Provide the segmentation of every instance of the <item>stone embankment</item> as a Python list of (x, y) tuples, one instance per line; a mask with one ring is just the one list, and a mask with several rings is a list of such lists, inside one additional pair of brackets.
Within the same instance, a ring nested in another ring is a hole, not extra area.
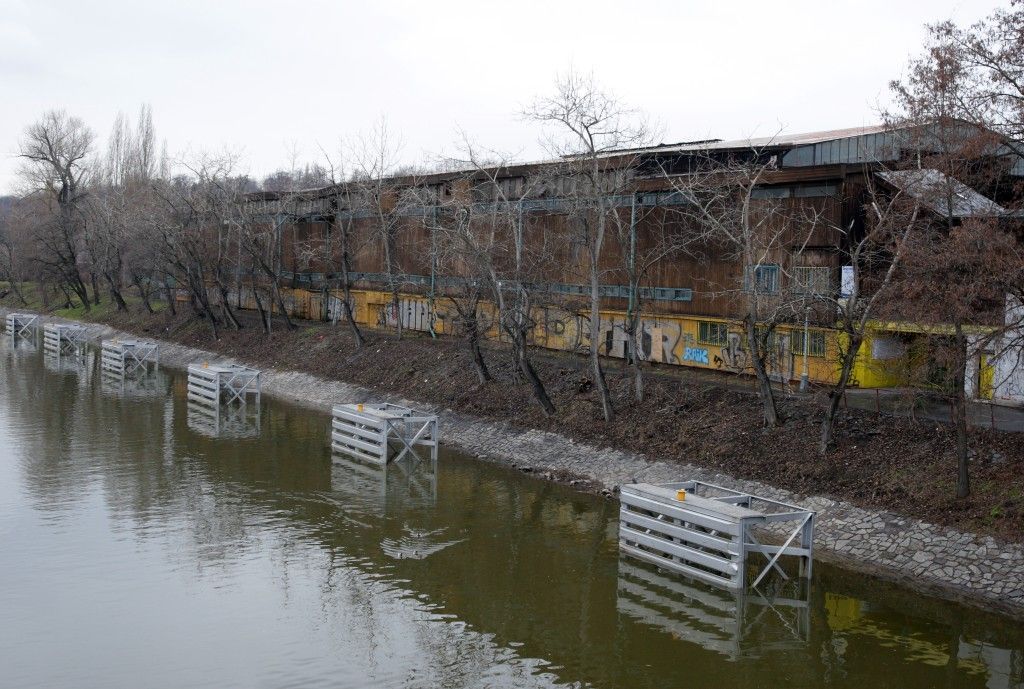
[[(849, 503), (820, 496), (798, 494), (689, 465), (579, 443), (556, 433), (528, 430), (481, 419), (341, 382), (292, 371), (263, 369), (263, 393), (324, 412), (339, 400), (388, 401), (433, 411), (440, 416), (445, 443), (479, 458), (529, 472), (545, 479), (562, 481), (612, 497), (622, 484), (637, 482), (657, 483), (684, 479), (695, 479), (798, 504), (816, 511), (815, 558), (838, 563), (844, 567), (908, 585), (912, 588), (1024, 619), (1024, 544), (1004, 544), (986, 536), (957, 531), (888, 512), (865, 509)], [(161, 365), (182, 369), (198, 360), (221, 361), (225, 358), (215, 353), (164, 342), (160, 352)], [(89, 324), (91, 340), (126, 335), (104, 325)]]

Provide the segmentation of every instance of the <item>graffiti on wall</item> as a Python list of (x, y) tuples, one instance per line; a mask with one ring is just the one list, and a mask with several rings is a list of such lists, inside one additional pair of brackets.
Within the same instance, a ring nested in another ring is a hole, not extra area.
[(424, 299), (408, 298), (400, 298), (397, 306), (390, 301), (382, 305), (378, 312), (377, 326), (395, 328), (400, 321), (403, 328), (411, 330), (427, 331), (431, 329), (433, 322), (428, 302)]
[(727, 339), (727, 344), (721, 347), (720, 354), (714, 356), (714, 365), (718, 368), (723, 368), (734, 371), (741, 371), (747, 368), (749, 359), (747, 350), (744, 345), (744, 341), (741, 333), (735, 332), (729, 332)]
[(685, 361), (707, 365), (709, 364), (708, 350), (706, 348), (696, 347), (686, 347), (684, 350), (683, 360)]

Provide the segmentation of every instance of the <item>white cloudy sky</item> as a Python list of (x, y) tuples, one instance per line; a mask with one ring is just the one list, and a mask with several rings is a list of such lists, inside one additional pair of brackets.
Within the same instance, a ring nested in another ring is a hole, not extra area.
[(134, 114), (143, 101), (152, 105), (157, 132), (173, 152), (228, 146), (243, 151), (246, 170), (257, 177), (288, 164), (294, 149), (305, 159), (316, 159), (319, 146), (336, 151), (339, 139), (368, 131), (383, 114), (403, 139), (402, 158), (417, 163), (451, 148), (460, 128), (482, 144), (527, 158), (540, 156), (537, 129), (516, 115), (535, 95), (548, 90), (556, 74), (570, 68), (593, 73), (606, 88), (662, 124), (665, 141), (805, 131), (860, 125), (876, 121), (877, 106), (886, 99), (887, 85), (921, 44), (924, 23), (949, 17), (971, 23), (1002, 3), (991, 0), (682, 0), (639, 3), (569, 0), (356, 2), (229, 0), (0, 0), (0, 194), (14, 188), (17, 141), (24, 127), (48, 108), (66, 108), (105, 136), (118, 110)]

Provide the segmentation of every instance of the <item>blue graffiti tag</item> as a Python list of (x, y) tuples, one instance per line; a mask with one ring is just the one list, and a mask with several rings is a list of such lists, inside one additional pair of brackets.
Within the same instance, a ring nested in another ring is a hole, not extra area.
[(685, 347), (683, 357), (684, 361), (689, 361), (706, 365), (709, 363), (708, 350), (704, 348), (697, 348)]

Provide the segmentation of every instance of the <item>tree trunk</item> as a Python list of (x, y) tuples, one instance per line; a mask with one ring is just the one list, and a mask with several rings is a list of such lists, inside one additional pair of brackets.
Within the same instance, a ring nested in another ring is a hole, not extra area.
[(108, 273), (104, 272), (104, 277), (107, 282), (111, 297), (114, 301), (118, 311), (126, 312), (128, 311), (128, 307), (122, 295), (120, 290), (112, 276)]
[(825, 456), (833, 440), (835, 419), (842, 399), (852, 374), (852, 369), (863, 339), (858, 335), (851, 335), (847, 350), (843, 356), (839, 380), (830, 393), (829, 401), (822, 421), (819, 446), (820, 455)]
[(480, 337), (478, 324), (476, 320), (476, 313), (475, 309), (471, 319), (467, 319), (467, 342), (471, 352), (479, 383), (482, 384), (489, 382), (492, 378), (482, 354), (480, 346)]
[(970, 494), (968, 443), (967, 406), (965, 391), (966, 375), (967, 343), (962, 331), (961, 325), (956, 323), (956, 347), (955, 360), (956, 372), (953, 395), (954, 422), (956, 435), (957, 470), (956, 497), (960, 499), (967, 498)]
[(171, 288), (168, 282), (164, 281), (164, 287), (169, 311), (172, 316), (176, 316), (177, 314), (176, 306), (175, 302), (176, 300), (174, 291)]
[(765, 353), (761, 351), (760, 344), (757, 339), (755, 323), (749, 317), (746, 323), (747, 337), (756, 378), (763, 409), (763, 419), (765, 427), (777, 427), (780, 423), (771, 382), (764, 364)]
[(269, 336), (271, 333), (271, 321), (269, 315), (264, 307), (262, 299), (260, 297), (258, 288), (254, 284), (253, 289), (254, 300), (256, 303), (260, 317), (262, 329), (264, 330), (265, 334)]
[(520, 342), (516, 347), (517, 361), (519, 369), (531, 386), (533, 393), (535, 397), (541, 405), (546, 416), (551, 416), (555, 414), (556, 410), (542, 383), (532, 365), (527, 354), (525, 342)]
[(590, 357), (595, 386), (598, 392), (599, 397), (605, 422), (613, 422), (615, 414), (599, 353), (600, 343), (600, 293), (599, 276), (596, 263), (597, 257), (592, 254), (590, 272), (591, 287), (590, 324)]
[(627, 339), (627, 354), (633, 375), (634, 399), (637, 404), (643, 403), (645, 393), (640, 346), (638, 339), (640, 330), (639, 325), (639, 319), (633, 314), (628, 320), (625, 326), (625, 332)]
[(98, 281), (97, 276), (95, 272), (90, 272), (90, 277), (93, 294), (93, 305), (100, 305), (100, 297)]
[(365, 339), (356, 321), (351, 305), (351, 287), (349, 273), (348, 227), (341, 225), (340, 221), (336, 219), (340, 230), (341, 258), (343, 308), (357, 349), (365, 345)]
[(222, 284), (218, 284), (218, 292), (221, 298), (221, 309), (226, 321), (236, 330), (242, 329), (242, 325), (238, 320), (231, 307), (227, 288)]
[(277, 303), (277, 305), (285, 322), (286, 328), (289, 331), (293, 331), (298, 328), (292, 321), (285, 305), (281, 291), (277, 283), (275, 282), (272, 287), (273, 295)]
[[(83, 281), (79, 277), (71, 283), (71, 287), (82, 303), (83, 308), (85, 312), (89, 312), (91, 309), (91, 305), (87, 289)], [(70, 297), (64, 289), (68, 302), (69, 307), (71, 303)]]
[(154, 312), (150, 298), (150, 288), (144, 287), (142, 279), (138, 275), (133, 275), (132, 280), (138, 291), (142, 302), (148, 314), (153, 314)]

